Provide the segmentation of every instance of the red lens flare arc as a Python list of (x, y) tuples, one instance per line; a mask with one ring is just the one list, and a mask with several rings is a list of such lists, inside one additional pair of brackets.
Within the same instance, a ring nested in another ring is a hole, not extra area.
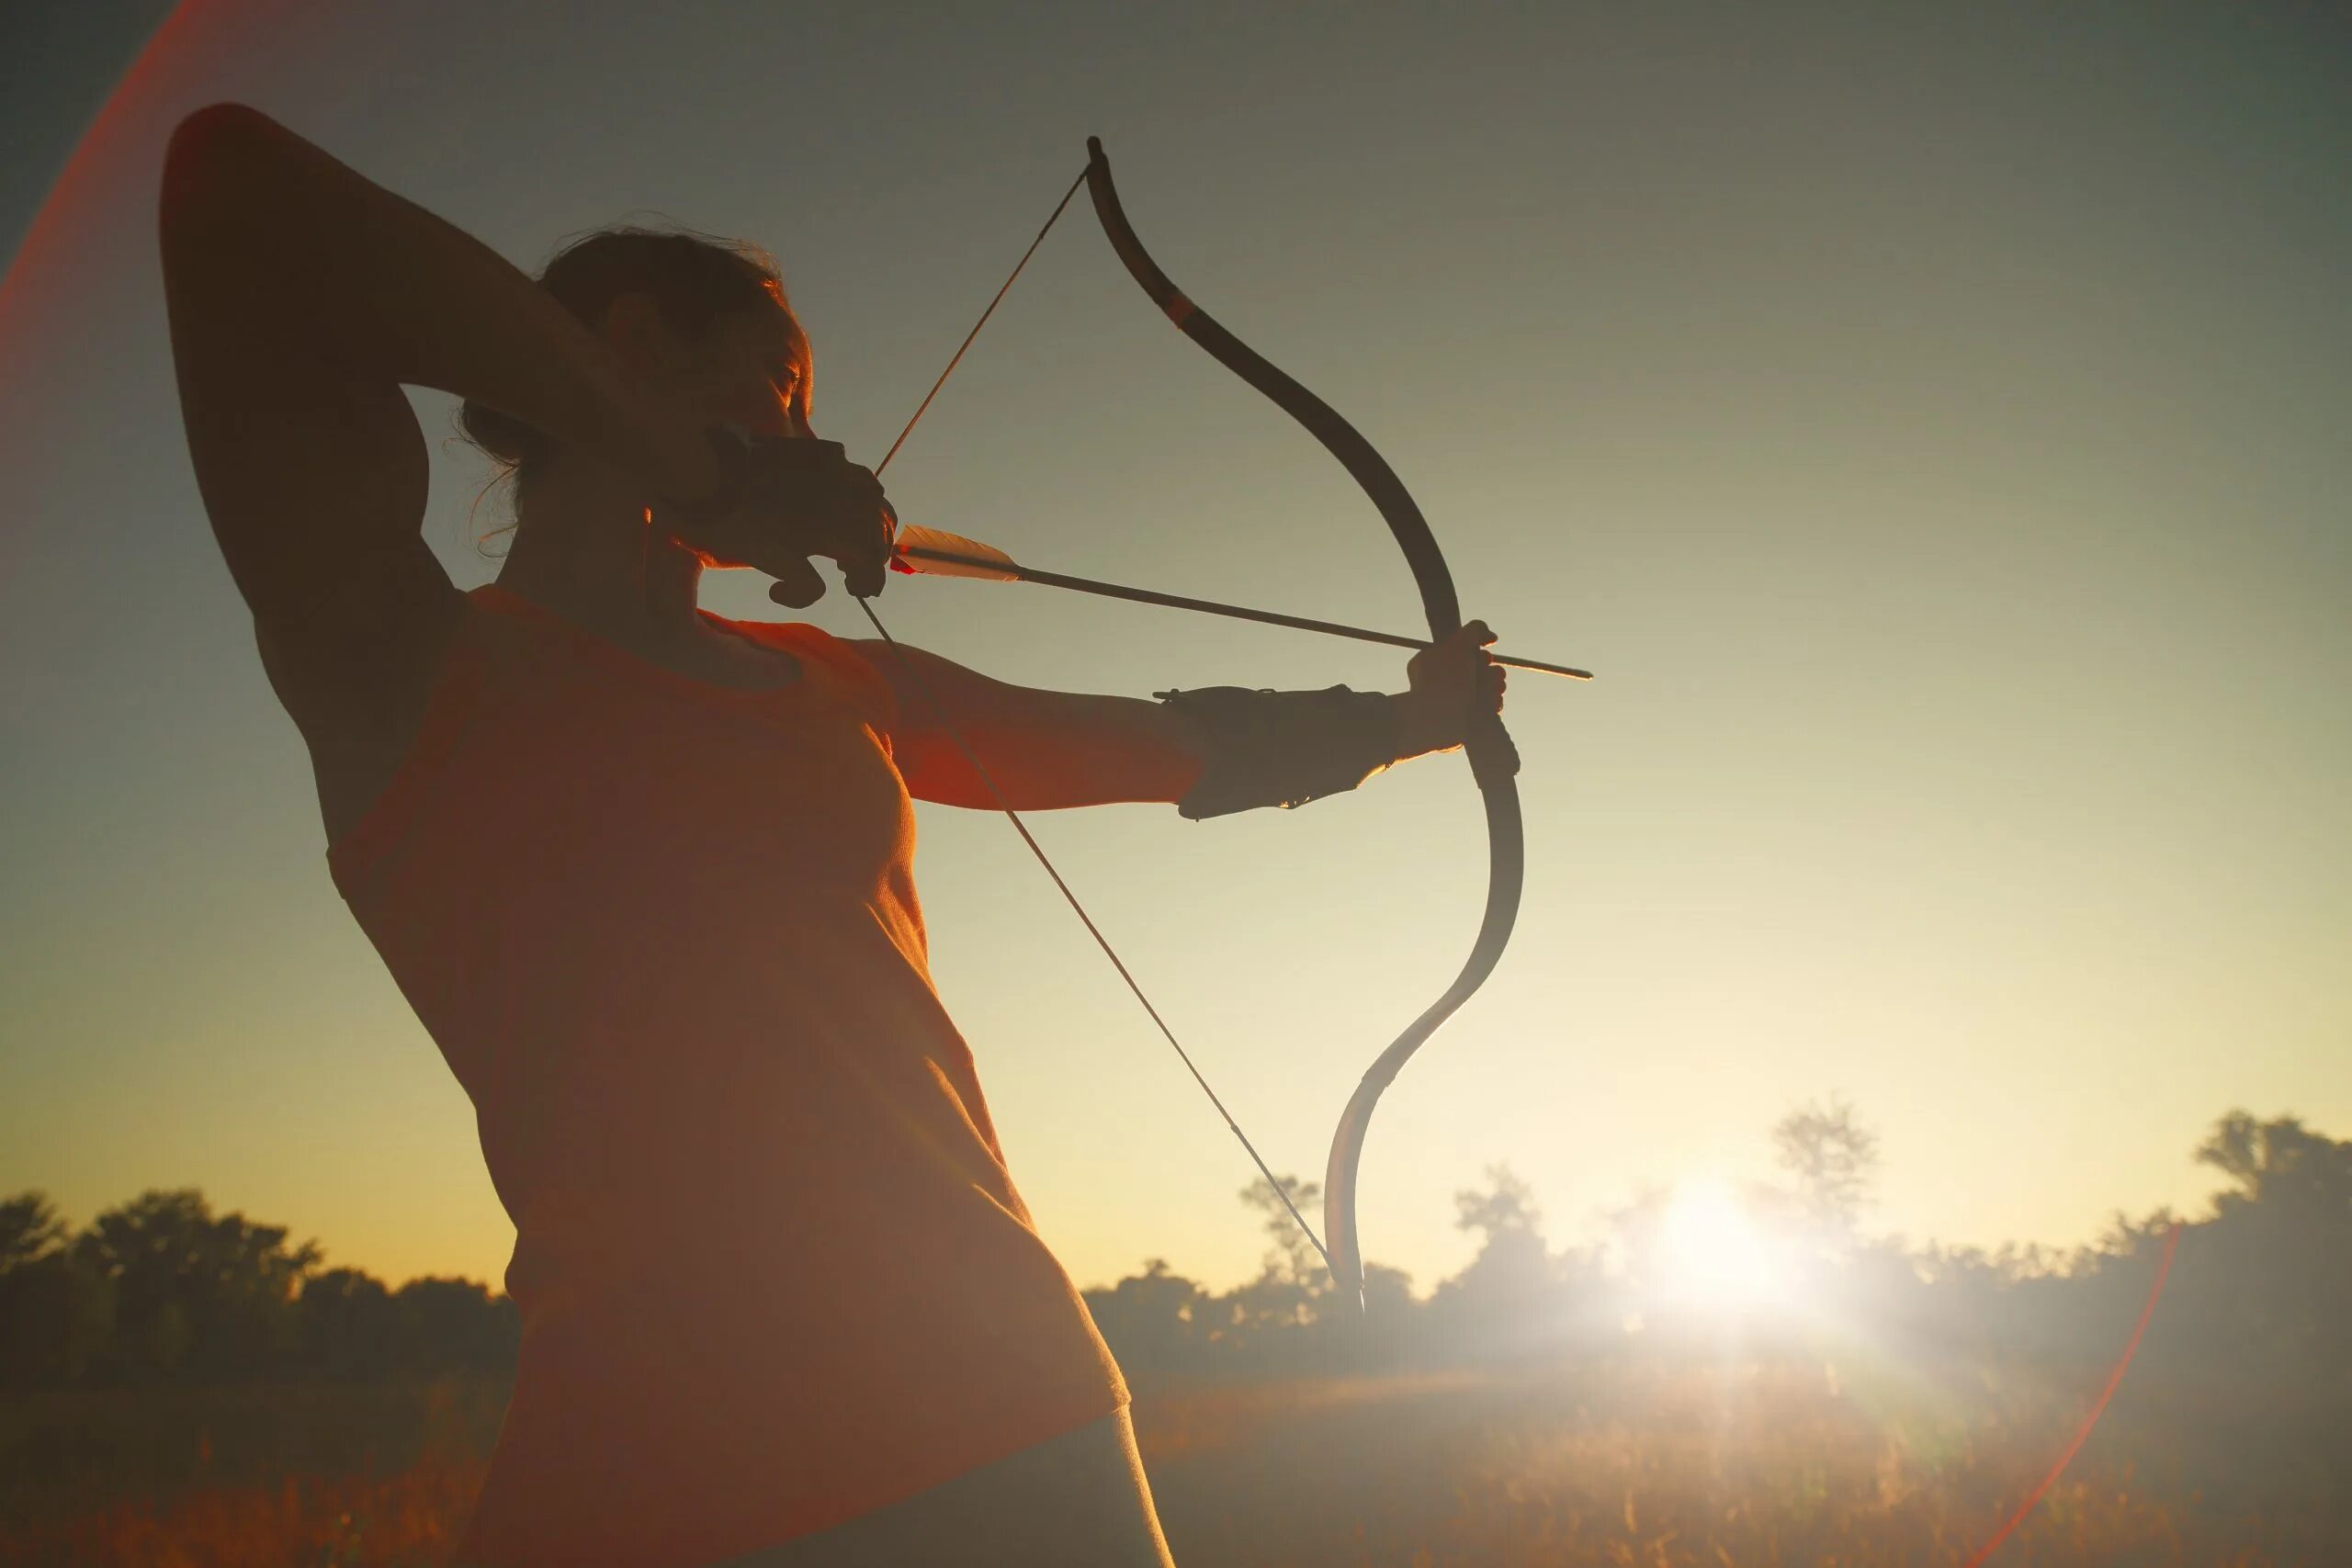
[(2098, 1422), (2130, 1367), (2164, 1289), (2177, 1251), (2182, 1226), (2177, 1220), (2169, 1230), (2152, 1287), (2127, 1342), (2098, 1396), (2053, 1466), (1981, 1549), (1967, 1559), (1962, 1568), (1981, 1568), (1999, 1547), (2018, 1529), (2065, 1471)]

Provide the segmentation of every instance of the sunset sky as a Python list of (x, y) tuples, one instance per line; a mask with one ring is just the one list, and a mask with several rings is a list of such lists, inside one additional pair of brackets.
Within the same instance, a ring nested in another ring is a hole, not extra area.
[[(1431, 1283), (1467, 1258), (1452, 1197), (1502, 1161), (1532, 1181), (1560, 1242), (1650, 1183), (1768, 1171), (1770, 1122), (1805, 1099), (1847, 1096), (1884, 1137), (1880, 1227), (1953, 1242), (2088, 1240), (2114, 1211), (2198, 1206), (2214, 1184), (2188, 1152), (2232, 1105), (2352, 1134), (2352, 26), (2324, 7), (786, 6), (218, 3), (0, 20), (0, 1193), (42, 1187), (75, 1223), (148, 1187), (193, 1186), (383, 1275), (501, 1275), (513, 1235), (484, 1176), (469, 1106), (329, 883), (305, 751), (268, 690), (194, 488), (171, 373), (153, 218), (164, 141), (189, 108), (242, 99), (536, 272), (567, 234), (656, 214), (772, 248), (815, 344), (817, 429), (876, 460), (1101, 134), (1136, 228), (1182, 288), (1363, 428), (1419, 498), (1474, 614), (1511, 650), (1596, 669), (1590, 686), (1519, 677), (1508, 711), (1524, 757), (1528, 894), (1496, 976), (1389, 1089), (1365, 1146), (1360, 1222), (1367, 1253)], [(901, 516), (991, 540), (1040, 567), (1413, 631), (1411, 575), (1357, 487), (1289, 421), (1167, 328), (1119, 266), (1081, 200), (1064, 219), (887, 477)], [(1033, 825), (1274, 1168), (1314, 1179), (1357, 1075), (1453, 976), (1477, 927), (1486, 849), (1467, 769), (1438, 758), (1303, 809), (1189, 824), (1162, 806), (1040, 817)], [(1000, 818), (924, 807), (919, 870), (941, 991), (972, 1043), (1016, 1180), (1076, 1279), (1104, 1282), (1155, 1257), (1220, 1287), (1254, 1272), (1265, 1240), (1236, 1199), (1248, 1162)], [(900, 637), (1025, 684), (1138, 694), (1174, 685), (1401, 687), (1402, 654), (1015, 586), (896, 579), (879, 608)], [(435, 455), (427, 537), (460, 588), (491, 580), (503, 507), (441, 392), (411, 389)], [(707, 608), (774, 619), (758, 577), (713, 577)], [(807, 616), (846, 636), (864, 625), (838, 589)]]

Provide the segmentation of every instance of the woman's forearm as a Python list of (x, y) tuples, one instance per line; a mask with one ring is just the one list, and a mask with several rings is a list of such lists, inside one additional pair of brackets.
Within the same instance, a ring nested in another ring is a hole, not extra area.
[(167, 264), (198, 265), (207, 255), (235, 263), (209, 274), (236, 279), (251, 330), (285, 334), (357, 379), (434, 388), (493, 407), (526, 423), (561, 445), (596, 450), (647, 483), (650, 492), (689, 499), (717, 487), (718, 467), (705, 437), (687, 420), (640, 397), (605, 343), (512, 264), (453, 225), (362, 176), (312, 144), (248, 106), (222, 103), (191, 114), (175, 130), (165, 163), (160, 207)]
[[(937, 803), (978, 808), (1055, 809), (1111, 803), (1184, 803), (1215, 761), (1218, 744), (1188, 704), (1053, 691), (1000, 682), (947, 660), (901, 644), (863, 641), (859, 645), (896, 691), (901, 716), (894, 739), (899, 769), (913, 795)], [(1459, 744), (1459, 728), (1423, 697), (1402, 693), (1385, 699), (1394, 708), (1394, 755), (1358, 756), (1358, 766), (1373, 768)]]

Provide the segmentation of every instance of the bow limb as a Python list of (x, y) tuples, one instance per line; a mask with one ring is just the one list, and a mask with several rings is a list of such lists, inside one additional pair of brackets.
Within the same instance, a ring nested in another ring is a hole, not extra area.
[[(1488, 892), (1480, 930), (1463, 968), (1449, 988), (1375, 1059), (1347, 1105), (1329, 1152), (1324, 1193), (1326, 1244), (1335, 1280), (1362, 1304), (1363, 1279), (1355, 1220), (1356, 1177), (1365, 1134), (1381, 1094), (1408, 1060), (1486, 980), (1507, 945), (1519, 908), (1523, 882), (1523, 827), (1515, 782), (1519, 756), (1498, 713), (1475, 715), (1464, 748), (1486, 804), (1490, 861)], [(1108, 239), (1126, 269), (1176, 327), (1311, 433), (1362, 486), (1385, 520), (1414, 574), (1433, 642), (1442, 640), (1462, 626), (1458, 600), (1450, 570), (1424, 516), (1389, 465), (1357, 430), (1316, 395), (1252, 350), (1179, 291), (1142, 246), (1121, 206), (1100, 140), (1090, 138), (1087, 185)]]

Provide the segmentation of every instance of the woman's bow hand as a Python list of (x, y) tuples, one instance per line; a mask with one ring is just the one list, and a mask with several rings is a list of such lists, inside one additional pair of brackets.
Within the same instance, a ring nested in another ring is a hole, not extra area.
[(1498, 637), (1484, 621), (1472, 621), (1446, 638), (1415, 654), (1407, 664), (1410, 691), (1396, 697), (1405, 757), (1462, 746), (1473, 716), (1501, 711), (1507, 677), (1505, 669), (1494, 663), (1487, 649)]

